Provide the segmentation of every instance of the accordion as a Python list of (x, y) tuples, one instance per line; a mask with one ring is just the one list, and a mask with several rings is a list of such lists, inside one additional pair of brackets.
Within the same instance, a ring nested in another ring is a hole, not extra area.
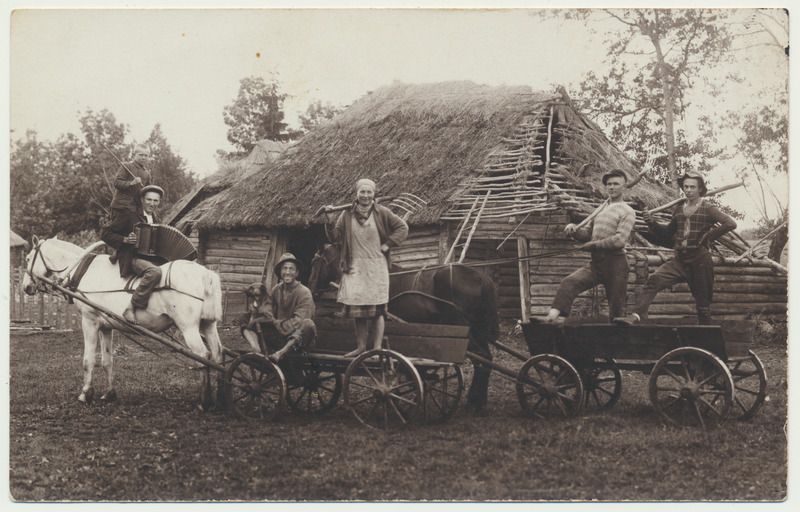
[(169, 225), (139, 223), (133, 228), (137, 238), (137, 242), (135, 247), (137, 254), (162, 258), (168, 261), (183, 260), (193, 260), (197, 258), (198, 254), (196, 249), (192, 243), (181, 231)]

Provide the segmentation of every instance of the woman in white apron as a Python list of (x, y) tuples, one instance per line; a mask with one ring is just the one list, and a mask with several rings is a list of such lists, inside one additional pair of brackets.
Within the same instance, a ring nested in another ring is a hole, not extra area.
[(353, 206), (340, 214), (332, 231), (327, 229), (331, 242), (340, 247), (342, 276), (337, 301), (343, 304), (343, 317), (354, 318), (358, 348), (345, 356), (354, 357), (366, 351), (369, 335), (371, 331), (373, 348), (381, 348), (387, 304), (389, 300), (389, 270), (391, 263), (390, 253), (392, 248), (400, 245), (408, 235), (408, 226), (403, 220), (388, 209), (375, 203), (376, 185), (371, 179), (361, 179), (355, 184), (356, 198)]

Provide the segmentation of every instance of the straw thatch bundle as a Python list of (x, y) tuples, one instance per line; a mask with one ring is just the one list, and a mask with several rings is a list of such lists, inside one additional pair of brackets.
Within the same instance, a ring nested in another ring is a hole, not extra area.
[[(273, 161), (265, 162), (258, 172), (240, 176), (232, 186), (201, 203), (192, 219), (197, 227), (208, 229), (227, 229), (261, 227), (301, 227), (322, 220), (313, 215), (322, 205), (346, 203), (354, 199), (353, 184), (364, 176), (377, 182), (380, 196), (394, 196), (408, 192), (428, 199), (428, 205), (412, 214), (408, 222), (419, 225), (441, 222), (446, 213), (488, 186), (497, 188), (507, 196), (497, 198), (497, 208), (509, 209), (505, 205), (516, 190), (537, 188), (548, 193), (536, 199), (556, 207), (542, 178), (545, 161), (542, 132), (547, 123), (551, 126), (543, 136), (552, 141), (549, 172), (559, 174), (554, 183), (569, 184), (565, 188), (580, 201), (601, 198), (599, 185), (602, 173), (617, 166), (634, 176), (637, 172), (633, 164), (606, 139), (598, 127), (575, 112), (558, 93), (535, 93), (527, 86), (490, 87), (469, 82), (455, 82), (415, 85), (396, 82), (364, 96), (331, 121), (318, 127)], [(645, 206), (652, 207), (671, 199), (670, 189), (645, 178), (630, 195)], [(519, 196), (511, 202), (524, 210), (526, 197)]]

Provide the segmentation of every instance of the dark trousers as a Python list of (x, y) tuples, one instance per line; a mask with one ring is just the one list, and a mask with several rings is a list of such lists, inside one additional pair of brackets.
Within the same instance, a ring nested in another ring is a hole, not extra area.
[(649, 307), (656, 294), (660, 291), (681, 282), (686, 282), (695, 301), (698, 320), (699, 325), (707, 325), (711, 323), (711, 305), (713, 296), (714, 268), (712, 257), (709, 251), (704, 248), (698, 248), (685, 251), (676, 251), (676, 256), (662, 265), (647, 279), (641, 294), (638, 298), (633, 312), (642, 317), (646, 316)]
[(561, 311), (561, 316), (568, 316), (575, 298), (582, 292), (600, 284), (604, 286), (608, 303), (610, 320), (623, 314), (625, 305), (629, 266), (626, 254), (616, 254), (598, 250), (592, 252), (592, 260), (590, 264), (579, 269), (563, 279), (556, 295), (552, 307)]
[(141, 280), (133, 294), (131, 302), (135, 309), (146, 309), (148, 305), (150, 296), (153, 290), (160, 282), (162, 275), (161, 267), (148, 260), (134, 257), (132, 261), (132, 269), (135, 275), (140, 276)]
[[(265, 354), (271, 354), (283, 348), (290, 338), (294, 337), (299, 341), (291, 348), (294, 353), (304, 354), (315, 346), (316, 342), (316, 328), (312, 319), (301, 319), (297, 328), (287, 335), (282, 335), (273, 323), (263, 322), (255, 327), (261, 335), (261, 340), (267, 345), (261, 347)], [(240, 330), (248, 329), (250, 317), (246, 312), (239, 317)]]

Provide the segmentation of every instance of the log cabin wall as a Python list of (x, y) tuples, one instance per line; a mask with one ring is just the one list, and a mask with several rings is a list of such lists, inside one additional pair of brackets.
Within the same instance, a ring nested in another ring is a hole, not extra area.
[(213, 231), (201, 231), (199, 238), (199, 262), (220, 275), (223, 295), (223, 323), (230, 323), (240, 314), (245, 311), (245, 303), (244, 290), (252, 283), (261, 281), (266, 259), (269, 255), (274, 237), (273, 232), (268, 230), (236, 231), (211, 230)]
[[(549, 257), (535, 258), (535, 254), (549, 254), (557, 251), (575, 249), (578, 245), (563, 234), (563, 226), (570, 221), (566, 216), (554, 211), (547, 223), (548, 214), (540, 215), (519, 226), (515, 233), (527, 239), (527, 251), (532, 258), (528, 260), (527, 275), (517, 282), (529, 282), (530, 315), (534, 316), (546, 316), (562, 279), (591, 260), (589, 254), (577, 250)], [(787, 276), (779, 273), (772, 268), (757, 262), (749, 265), (728, 265), (715, 256), (715, 281), (712, 314), (716, 319), (741, 319), (747, 316), (760, 314), (770, 317), (785, 317), (787, 310)], [(694, 301), (685, 282), (658, 293), (648, 313), (653, 317), (676, 318), (688, 316), (694, 318), (695, 314)], [(631, 269), (628, 279), (627, 308), (632, 308), (649, 274), (653, 273), (666, 260), (658, 255), (629, 249), (628, 258)], [(595, 290), (589, 290), (580, 295), (573, 305), (571, 315), (605, 317), (608, 311), (604, 288), (600, 286)], [(524, 286), (521, 291), (524, 297)]]
[[(749, 315), (761, 315), (767, 317), (785, 318), (787, 313), (787, 276), (780, 274), (770, 267), (761, 265), (757, 263), (745, 266), (724, 264), (715, 257), (715, 275), (714, 294), (712, 306), (712, 315), (715, 319), (724, 320), (742, 319)], [(681, 283), (658, 294), (652, 304), (648, 314), (653, 317), (678, 317), (695, 314), (694, 301), (686, 283)], [(650, 254), (647, 258), (650, 273), (654, 272), (662, 263), (662, 257)], [(641, 289), (643, 282), (634, 288), (637, 295)]]

